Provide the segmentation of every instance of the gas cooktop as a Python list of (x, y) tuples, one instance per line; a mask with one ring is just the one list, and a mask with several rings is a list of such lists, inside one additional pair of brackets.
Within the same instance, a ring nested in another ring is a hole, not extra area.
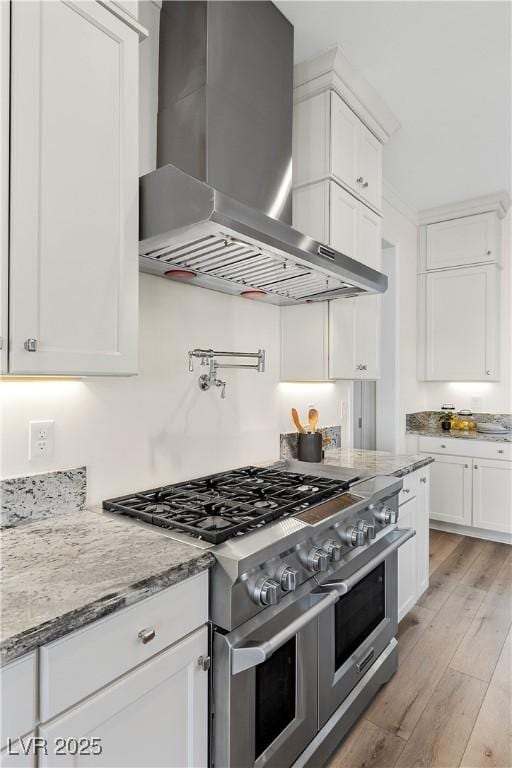
[(261, 468), (250, 466), (104, 501), (102, 506), (108, 511), (126, 515), (157, 526), (181, 531), (216, 545), (231, 538), (249, 533), (276, 519), (300, 513), (311, 507), (340, 495), (348, 490), (357, 477), (346, 480), (285, 471), (273, 468)]

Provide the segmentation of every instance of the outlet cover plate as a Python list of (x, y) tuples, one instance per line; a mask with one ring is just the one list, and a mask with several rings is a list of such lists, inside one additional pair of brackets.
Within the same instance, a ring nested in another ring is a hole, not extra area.
[(52, 457), (54, 453), (54, 426), (55, 422), (51, 420), (44, 421), (29, 421), (29, 461), (35, 461)]

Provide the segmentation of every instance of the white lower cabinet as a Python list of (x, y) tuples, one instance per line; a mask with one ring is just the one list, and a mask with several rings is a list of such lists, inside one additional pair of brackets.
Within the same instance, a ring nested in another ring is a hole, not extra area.
[(471, 535), (471, 529), (476, 529), (475, 535), (497, 540), (509, 541), (512, 533), (512, 447), (507, 443), (478, 441), (460, 438), (437, 438), (408, 435), (408, 450), (431, 456), (436, 460), (431, 466), (432, 476), (430, 514), (431, 519), (444, 525), (462, 527), (465, 534)]
[(430, 516), (438, 520), (463, 525), (471, 525), (472, 466), (471, 468), (471, 458), (448, 455), (436, 455), (434, 463), (431, 467), (431, 497)]
[(399, 498), (399, 529), (412, 528), (416, 531), (416, 535), (402, 546), (398, 552), (398, 615), (399, 621), (407, 614), (427, 588), (429, 581), (429, 509), (430, 487), (430, 468), (427, 466), (407, 475), (403, 479), (403, 489)]
[[(49, 756), (40, 758), (40, 766), (103, 766), (110, 768), (137, 768), (141, 766), (176, 768), (207, 766), (208, 675), (198, 662), (199, 657), (208, 655), (207, 628), (203, 627), (61, 716), (40, 727), (40, 735), (48, 740)], [(60, 756), (55, 752), (60, 740), (77, 739), (79, 745), (96, 738), (91, 747), (85, 745), (83, 754), (71, 754), (70, 740)]]
[[(418, 530), (415, 536), (404, 544), (398, 551), (398, 619), (402, 619), (414, 605), (417, 599), (417, 568)], [(400, 507), (400, 528), (415, 528), (418, 515), (418, 503), (415, 496)]]
[(508, 533), (512, 532), (512, 462), (481, 459), (474, 459), (473, 464), (473, 523), (475, 527)]

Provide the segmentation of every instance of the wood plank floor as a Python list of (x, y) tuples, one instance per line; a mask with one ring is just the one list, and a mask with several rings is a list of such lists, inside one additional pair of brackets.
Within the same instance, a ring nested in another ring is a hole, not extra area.
[(399, 626), (399, 668), (395, 676), (379, 693), (328, 763), (330, 768), (512, 768), (512, 550), (510, 546), (432, 530), (430, 534), (430, 587)]

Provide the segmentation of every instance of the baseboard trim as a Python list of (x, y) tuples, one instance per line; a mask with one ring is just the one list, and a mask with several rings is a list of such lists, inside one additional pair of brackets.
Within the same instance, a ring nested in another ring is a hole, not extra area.
[(461, 534), (465, 536), (483, 539), (512, 545), (512, 535), (505, 533), (472, 527), (453, 524), (431, 519), (429, 525), (431, 529)]

